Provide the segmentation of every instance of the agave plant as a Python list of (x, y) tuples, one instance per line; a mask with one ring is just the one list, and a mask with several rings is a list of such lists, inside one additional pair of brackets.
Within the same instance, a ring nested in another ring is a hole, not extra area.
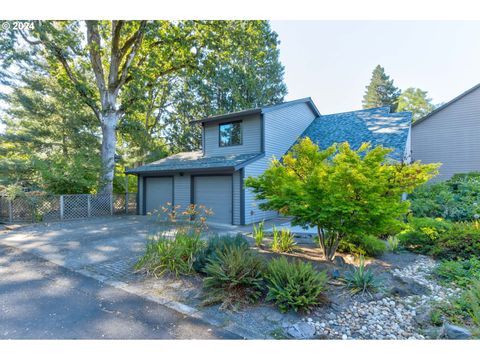
[(379, 283), (371, 269), (367, 269), (363, 255), (361, 255), (360, 258), (359, 266), (353, 270), (346, 272), (346, 273), (343, 279), (346, 288), (348, 288), (352, 294), (361, 294), (374, 292), (379, 288)]

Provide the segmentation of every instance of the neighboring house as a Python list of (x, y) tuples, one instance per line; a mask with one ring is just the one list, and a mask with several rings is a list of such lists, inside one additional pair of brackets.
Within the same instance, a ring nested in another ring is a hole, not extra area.
[(438, 175), (432, 181), (448, 180), (453, 174), (475, 171), (480, 171), (480, 83), (457, 97), (436, 109), (426, 116), (412, 124), (412, 154), (413, 160), (420, 160), (424, 163), (442, 163)]
[(268, 167), (273, 157), (280, 159), (300, 138), (308, 136), (323, 149), (335, 143), (348, 141), (356, 148), (363, 142), (370, 141), (373, 146), (380, 145), (393, 148), (392, 159), (399, 161), (408, 159), (410, 151), (409, 141), (411, 117), (410, 113), (390, 113), (388, 107), (321, 116), (311, 98), (306, 98), (270, 106), (210, 117), (191, 122), (202, 127), (202, 150), (178, 154), (132, 169), (126, 173), (138, 175), (139, 213), (145, 214), (169, 202), (184, 207), (190, 204), (202, 204), (213, 210), (214, 214), (208, 219), (212, 222), (231, 224), (248, 224), (277, 216), (276, 212), (265, 212), (259, 209), (253, 193), (244, 187), (244, 178), (261, 175)]

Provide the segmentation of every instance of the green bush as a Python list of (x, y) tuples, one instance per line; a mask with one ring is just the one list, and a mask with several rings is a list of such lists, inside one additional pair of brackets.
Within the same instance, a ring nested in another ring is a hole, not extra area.
[(480, 257), (480, 223), (476, 221), (474, 222), (462, 222), (454, 223), (441, 219), (419, 218), (411, 218), (407, 229), (402, 232), (398, 235), (401, 243), (404, 247), (411, 251), (429, 255), (443, 259), (468, 259), (473, 256)]
[(466, 260), (460, 261), (450, 260), (444, 261), (435, 269), (435, 273), (440, 279), (444, 283), (449, 284), (453, 282), (458, 286), (463, 287), (469, 286), (472, 282), (476, 280), (480, 280), (480, 259), (471, 257), (473, 258)]
[(379, 285), (378, 281), (373, 273), (370, 269), (366, 268), (364, 261), (364, 257), (360, 255), (360, 261), (359, 266), (354, 269), (347, 272), (346, 273), (343, 279), (346, 288), (348, 288), (352, 294), (356, 294), (361, 293), (361, 294), (375, 292)]
[(253, 236), (255, 243), (256, 246), (258, 247), (262, 246), (263, 241), (264, 237), (264, 221), (261, 221), (257, 227), (254, 223), (253, 228)]
[(409, 197), (411, 204), (411, 209), (415, 217), (440, 217), (454, 221), (470, 221), (476, 218), (480, 213), (480, 172), (473, 172), (471, 173), (454, 175), (450, 180), (431, 184), (425, 184), (417, 188)]
[(322, 303), (322, 293), (326, 290), (327, 276), (325, 272), (317, 272), (310, 263), (297, 260), (290, 262), (284, 257), (272, 260), (269, 264), (266, 277), (268, 291), (267, 300), (275, 302), (281, 311), (285, 312), (292, 308), (295, 311), (308, 311), (313, 307)]
[(451, 222), (438, 218), (434, 219), (430, 218), (418, 218), (410, 217), (408, 224), (407, 229), (401, 232), (398, 236), (401, 245), (407, 249), (414, 252), (426, 254), (430, 254), (433, 249), (436, 245), (441, 234), (443, 234), (449, 231), (453, 225)]
[(381, 240), (374, 236), (370, 236), (366, 236), (346, 238), (341, 240), (338, 250), (344, 253), (349, 253), (357, 255), (363, 255), (375, 257), (382, 255), (386, 250), (386, 246), (385, 242)]
[(165, 237), (163, 233), (156, 234), (150, 237), (146, 245), (146, 249), (144, 254), (137, 262), (134, 267), (137, 271), (141, 271), (158, 276), (162, 275), (166, 272), (170, 272), (176, 276), (190, 274), (194, 272), (193, 264), (197, 256), (205, 245), (204, 241), (200, 239), (199, 235), (179, 232), (172, 238)]
[(283, 228), (279, 231), (274, 227), (273, 230), (273, 240), (271, 246), (272, 251), (277, 252), (288, 253), (293, 252), (297, 248), (296, 243), (294, 240), (294, 235), (289, 229)]
[(473, 256), (480, 257), (480, 223), (476, 222), (462, 222), (458, 223), (455, 223), (447, 232), (440, 234), (436, 246), (432, 249), (431, 254), (432, 256), (444, 259), (467, 259)]
[(262, 295), (264, 264), (263, 259), (256, 254), (246, 246), (227, 246), (217, 250), (215, 257), (209, 259), (207, 264), (204, 269), (207, 276), (204, 280), (204, 287), (207, 293), (205, 304), (222, 303), (222, 308), (231, 308), (236, 309), (240, 304), (253, 303)]
[(204, 273), (204, 269), (207, 264), (209, 259), (213, 259), (217, 257), (217, 253), (228, 247), (249, 247), (247, 240), (240, 234), (236, 234), (235, 236), (229, 235), (216, 235), (212, 237), (207, 241), (207, 245), (197, 254), (196, 259), (194, 263), (194, 269), (198, 272)]

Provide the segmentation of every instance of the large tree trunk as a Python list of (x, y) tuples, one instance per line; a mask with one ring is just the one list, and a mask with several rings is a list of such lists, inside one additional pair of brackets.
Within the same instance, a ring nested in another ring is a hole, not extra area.
[(115, 112), (110, 112), (112, 113), (103, 114), (101, 119), (102, 137), (101, 155), (103, 172), (102, 175), (102, 182), (101, 193), (106, 194), (111, 194), (113, 191), (113, 183), (115, 163), (116, 134), (116, 129), (120, 115)]

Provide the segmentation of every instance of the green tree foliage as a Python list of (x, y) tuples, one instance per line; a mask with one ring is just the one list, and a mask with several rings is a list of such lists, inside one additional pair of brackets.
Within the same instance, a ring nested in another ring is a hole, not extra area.
[(98, 183), (100, 167), (98, 152), (99, 145), (98, 138), (99, 130), (95, 119), (86, 107), (73, 93), (61, 88), (57, 81), (44, 75), (31, 74), (22, 79), (23, 86), (16, 87), (3, 98), (9, 105), (2, 120), (5, 126), (5, 133), (0, 135), (0, 173), (5, 184), (16, 183), (28, 189), (41, 189), (55, 193), (91, 193)]
[[(189, 124), (190, 120), (226, 111), (231, 111), (282, 101), (287, 89), (283, 81), (283, 68), (278, 59), (278, 38), (265, 21), (37, 21), (33, 30), (17, 31), (5, 31), (0, 34), (0, 46), (1, 84), (15, 89), (22, 88), (26, 91), (37, 77), (51, 80), (50, 87), (57, 86), (62, 91), (49, 94), (49, 101), (57, 103), (53, 111), (32, 92), (28, 104), (7, 96), (4, 100), (7, 106), (30, 112), (32, 107), (44, 113), (45, 121), (56, 123), (55, 117), (70, 113), (61, 107), (81, 109), (79, 116), (64, 116), (69, 121), (76, 121), (85, 129), (77, 134), (94, 133), (96, 139), (89, 142), (87, 147), (76, 143), (72, 148), (101, 161), (101, 174), (100, 189), (111, 191), (112, 187), (119, 188), (119, 181), (113, 181), (114, 168), (118, 169), (118, 165), (131, 167), (166, 156), (172, 152), (198, 149), (200, 142), (199, 128)], [(11, 169), (9, 177), (36, 183), (38, 172), (33, 169), (32, 157), (16, 150), (16, 143), (6, 138), (2, 140), (0, 157)], [(6, 127), (12, 129), (27, 115), (8, 113), (4, 121), (12, 123)], [(39, 119), (22, 125), (26, 130), (44, 127)], [(55, 131), (52, 142), (61, 143), (61, 131)], [(36, 154), (47, 158), (42, 149), (32, 142)], [(114, 159), (119, 156), (123, 159), (115, 164)]]
[(351, 149), (348, 143), (333, 146), (323, 151), (307, 137), (293, 147), (291, 151), (283, 157), (282, 161), (274, 160), (268, 169), (260, 176), (256, 178), (249, 177), (246, 181), (246, 185), (251, 188), (259, 200), (265, 200), (259, 205), (262, 210), (274, 210), (293, 217), (292, 224), (304, 226), (317, 226), (319, 241), (326, 259), (332, 260), (341, 239), (369, 235), (379, 235), (399, 230), (401, 223), (400, 218), (409, 210), (410, 202), (401, 200), (403, 193), (410, 193), (414, 188), (430, 179), (436, 172), (437, 164), (422, 165), (418, 161), (412, 164), (392, 163), (387, 158), (390, 150), (380, 146), (370, 150), (368, 142), (364, 144), (357, 150)]
[(403, 91), (402, 92), (398, 100), (398, 104), (397, 111), (407, 111), (412, 113), (412, 121), (414, 122), (419, 119), (425, 116), (429, 113), (434, 110), (434, 106), (432, 103), (432, 99), (428, 98), (427, 92), (417, 88), (410, 87)]
[(384, 68), (378, 64), (373, 71), (370, 83), (366, 88), (362, 103), (364, 109), (387, 106), (390, 106), (391, 111), (396, 111), (400, 94), (400, 90), (394, 86), (394, 82), (385, 72)]

